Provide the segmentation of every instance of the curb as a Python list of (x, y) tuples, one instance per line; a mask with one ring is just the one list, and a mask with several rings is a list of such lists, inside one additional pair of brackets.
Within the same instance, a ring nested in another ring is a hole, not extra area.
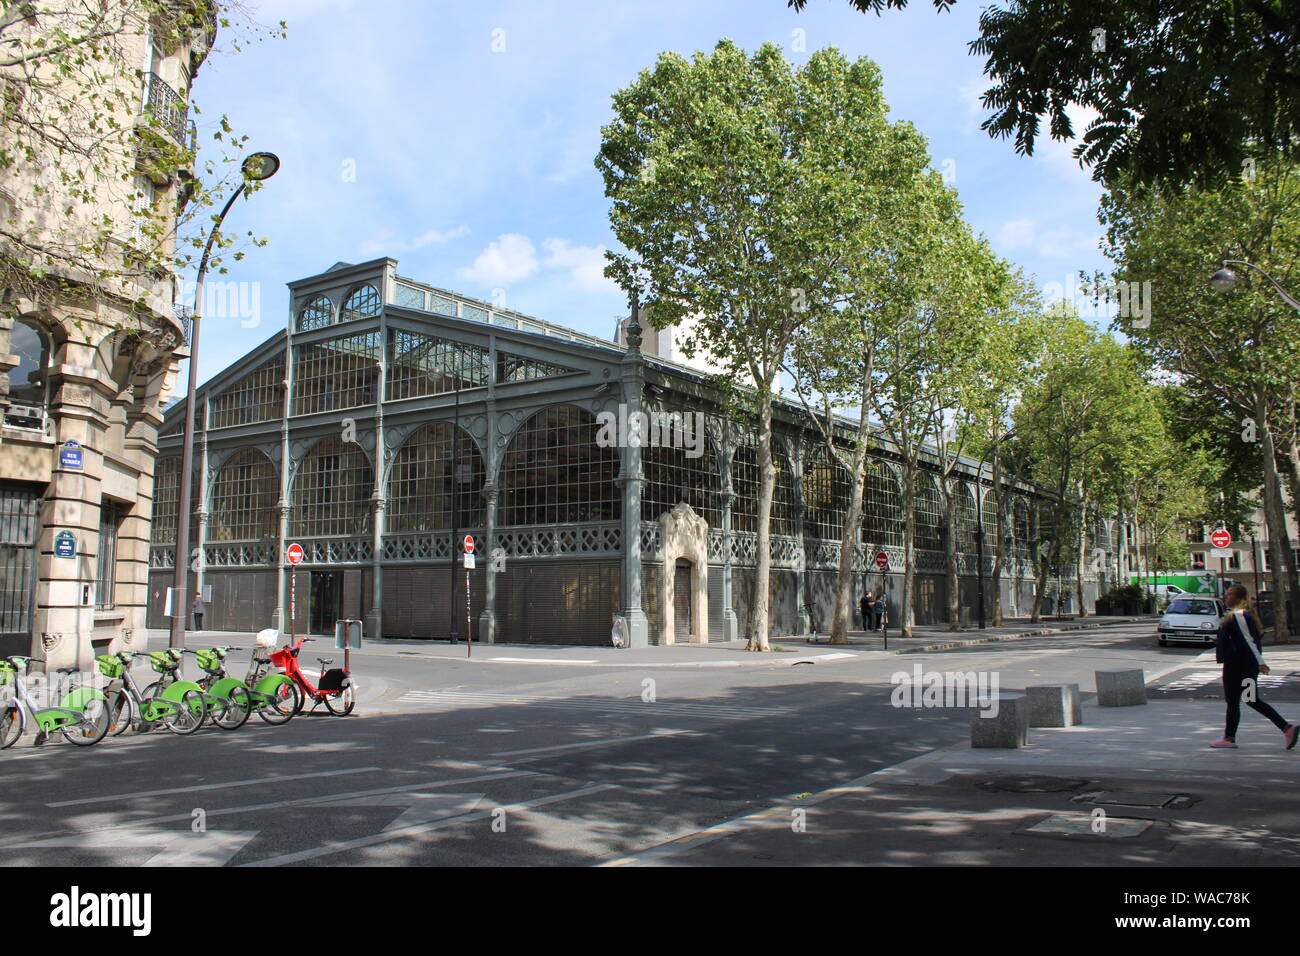
[(1090, 623), (1050, 628), (1043, 628), (1011, 635), (1000, 635), (991, 637), (926, 645), (917, 647), (885, 651), (894, 654), (926, 653), (970, 646), (1004, 642), (1081, 630), (1094, 629), (1114, 624), (1124, 624), (1137, 623), (1148, 619), (1144, 617), (1107, 620), (1103, 623)]

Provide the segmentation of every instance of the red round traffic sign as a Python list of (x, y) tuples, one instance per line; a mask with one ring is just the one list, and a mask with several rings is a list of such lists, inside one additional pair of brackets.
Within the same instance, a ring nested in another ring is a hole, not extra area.
[(289, 564), (294, 566), (298, 565), (304, 560), (305, 554), (304, 550), (300, 544), (294, 543), (287, 548), (286, 558)]
[(888, 569), (890, 562), (888, 554), (882, 550), (875, 555), (875, 564), (877, 568), (883, 571)]
[(1232, 538), (1230, 534), (1226, 529), (1221, 528), (1214, 531), (1211, 536), (1211, 543), (1217, 548), (1226, 548), (1230, 546), (1232, 542)]
[(470, 535), (465, 535), (463, 542), (465, 553), (473, 553), (475, 549), (475, 545), (474, 538)]

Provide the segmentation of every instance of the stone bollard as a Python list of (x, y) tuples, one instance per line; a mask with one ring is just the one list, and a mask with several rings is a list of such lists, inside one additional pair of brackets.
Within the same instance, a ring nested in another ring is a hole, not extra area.
[(996, 695), (997, 713), (992, 716), (984, 716), (989, 708), (976, 709), (971, 719), (971, 747), (976, 748), (1019, 748), (1027, 745), (1029, 738), (1029, 710), (1026, 694), (1001, 693)]
[(1140, 669), (1096, 670), (1095, 676), (1099, 707), (1113, 707), (1143, 705), (1147, 703), (1144, 672)]
[(1078, 684), (1050, 684), (1029, 686), (1025, 689), (1028, 701), (1029, 723), (1030, 727), (1068, 727), (1083, 724)]

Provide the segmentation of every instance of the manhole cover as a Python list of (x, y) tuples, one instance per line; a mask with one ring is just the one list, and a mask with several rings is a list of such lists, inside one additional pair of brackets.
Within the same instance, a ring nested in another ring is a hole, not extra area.
[(1109, 816), (1097, 818), (1090, 814), (1053, 814), (1031, 826), (1024, 828), (1021, 832), (1055, 836), (1089, 836), (1119, 838), (1129, 838), (1141, 835), (1152, 826), (1153, 821)]
[(1186, 795), (1133, 791), (1101, 791), (1083, 795), (1077, 798), (1080, 802), (1088, 802), (1099, 805), (1107, 805), (1140, 808), (1165, 808), (1181, 806), (1190, 806), (1192, 801)]
[(1077, 790), (1091, 782), (1085, 779), (1056, 777), (1040, 775), (1025, 774), (998, 776), (983, 779), (976, 782), (975, 786), (986, 791), (1027, 793), (1042, 792), (1063, 792)]

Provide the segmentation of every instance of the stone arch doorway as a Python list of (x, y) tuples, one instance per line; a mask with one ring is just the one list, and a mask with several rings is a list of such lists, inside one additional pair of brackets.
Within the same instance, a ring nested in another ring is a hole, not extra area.
[(683, 609), (689, 608), (688, 642), (693, 643), (708, 643), (708, 563), (707, 559), (708, 525), (687, 503), (682, 502), (660, 517), (662, 552), (660, 599), (660, 622), (659, 644), (666, 645), (678, 643), (677, 626), (679, 565), (682, 566), (681, 580), (683, 586), (690, 586), (689, 600), (679, 602)]

